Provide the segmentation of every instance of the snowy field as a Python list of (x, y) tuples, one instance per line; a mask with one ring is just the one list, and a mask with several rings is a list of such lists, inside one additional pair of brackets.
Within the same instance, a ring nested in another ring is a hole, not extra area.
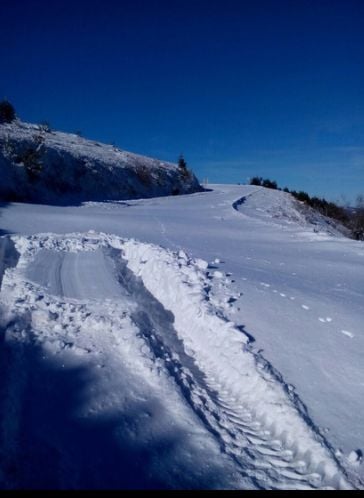
[(304, 211), (288, 194), (256, 187), (215, 185), (211, 191), (191, 195), (118, 202), (91, 202), (71, 207), (13, 204), (0, 208), (0, 343), (0, 394), (1, 420), (0, 487), (5, 488), (55, 488), (351, 489), (364, 487), (364, 434), (362, 416), (364, 409), (364, 244), (346, 238), (320, 217), (308, 221)]

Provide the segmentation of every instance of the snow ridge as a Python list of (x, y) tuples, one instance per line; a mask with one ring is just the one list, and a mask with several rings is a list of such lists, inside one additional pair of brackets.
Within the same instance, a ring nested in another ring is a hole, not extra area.
[[(243, 429), (243, 435), (230, 431), (230, 440), (246, 437), (253, 447), (245, 451), (245, 458), (253, 455), (254, 465), (250, 463), (253, 474), (262, 487), (283, 488), (282, 477), (293, 482), (286, 484), (289, 488), (322, 487), (345, 488), (347, 484), (322, 436), (314, 432), (314, 425), (307, 426), (301, 414), (297, 412), (298, 401), (294, 407), (287, 398), (287, 387), (278, 382), (278, 377), (263, 359), (258, 359), (246, 347), (249, 341), (233, 323), (225, 321), (214, 312), (206, 301), (206, 295), (200, 282), (200, 293), (195, 292), (199, 272), (183, 253), (176, 262), (171, 252), (161, 259), (159, 248), (127, 241), (124, 248), (128, 264), (143, 280), (146, 286), (168, 310), (172, 311), (175, 317), (175, 327), (184, 342), (186, 349), (204, 373), (209, 390), (217, 393), (217, 400), (229, 427), (232, 420)], [(261, 460), (263, 473), (259, 471), (255, 474)], [(284, 464), (281, 460), (282, 454), (288, 459)], [(237, 453), (241, 455), (242, 447), (238, 445)], [(275, 464), (286, 469), (277, 471)], [(263, 455), (269, 455), (267, 464)], [(242, 467), (247, 468), (248, 464), (245, 460)], [(244, 378), (247, 385), (242, 384)]]

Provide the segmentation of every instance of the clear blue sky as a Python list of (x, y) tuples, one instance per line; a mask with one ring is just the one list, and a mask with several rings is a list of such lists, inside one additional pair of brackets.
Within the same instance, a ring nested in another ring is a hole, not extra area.
[(0, 0), (0, 98), (6, 97), (14, 103), (19, 117), (26, 121), (48, 120), (54, 128), (69, 131), (81, 130), (84, 136), (116, 144), (125, 149), (175, 162), (181, 151), (200, 179), (208, 177), (210, 182), (231, 183), (243, 182), (255, 174), (278, 180), (281, 185), (336, 199), (343, 193), (349, 201), (364, 190), (364, 0), (87, 0)]

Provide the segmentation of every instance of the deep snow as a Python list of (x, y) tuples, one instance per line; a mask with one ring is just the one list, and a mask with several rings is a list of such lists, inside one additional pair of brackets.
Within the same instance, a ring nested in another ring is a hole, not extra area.
[[(87, 203), (80, 207), (56, 207), (14, 204), (1, 211), (1, 229), (18, 234), (0, 245), (7, 262), (0, 297), (3, 308), (3, 354), (7, 359), (1, 399), (3, 405), (2, 444), (5, 466), (3, 487), (22, 484), (67, 487), (121, 487), (268, 488), (362, 487), (363, 466), (359, 460), (364, 443), (361, 418), (364, 397), (363, 368), (363, 244), (345, 238), (321, 219), (313, 226), (286, 194), (248, 186), (213, 186), (212, 192), (127, 202)], [(48, 474), (34, 471), (40, 467), (25, 462), (32, 451), (42, 463), (49, 462)], [(66, 399), (65, 415), (52, 418)], [(53, 372), (44, 387), (38, 382), (48, 371)], [(34, 427), (38, 418), (46, 426), (38, 433)], [(108, 459), (100, 466), (98, 454)], [(14, 373), (24, 364), (20, 378)], [(90, 452), (90, 462), (81, 457)], [(117, 462), (125, 472), (116, 472)], [(107, 440), (102, 442), (101, 433), (107, 433)]]

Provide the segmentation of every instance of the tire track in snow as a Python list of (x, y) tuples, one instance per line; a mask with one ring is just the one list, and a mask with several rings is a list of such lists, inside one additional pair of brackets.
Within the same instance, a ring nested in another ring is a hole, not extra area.
[[(308, 455), (299, 460), (292, 449), (285, 449), (284, 441), (274, 437), (274, 427), (269, 429), (260, 421), (247, 405), (239, 404), (239, 399), (235, 398), (228, 383), (221, 383), (215, 378), (209, 379), (198, 367), (193, 358), (187, 354), (173, 326), (173, 315), (165, 309), (134, 275), (121, 260), (119, 251), (108, 251), (117, 269), (119, 282), (128, 292), (131, 299), (137, 303), (137, 308), (132, 317), (139, 329), (140, 333), (157, 359), (162, 360), (167, 371), (179, 387), (186, 400), (214, 436), (218, 439), (222, 450), (238, 464), (243, 475), (249, 477), (258, 488), (282, 489), (286, 487), (290, 489), (313, 489), (331, 486), (325, 485), (325, 469), (324, 463), (317, 469)], [(339, 476), (331, 476), (332, 487), (344, 485)]]
[[(331, 450), (308, 416), (296, 395), (288, 396), (290, 390), (267, 362), (260, 361), (243, 346), (242, 336), (230, 322), (225, 322), (216, 310), (209, 309), (202, 292), (198, 295), (195, 282), (202, 276), (190, 262), (162, 251), (154, 246), (127, 242), (123, 248), (129, 266), (143, 281), (146, 288), (168, 309), (174, 313), (176, 331), (206, 379), (207, 393), (218, 408), (214, 414), (219, 420), (218, 426), (228, 431), (228, 438), (219, 430), (227, 451), (240, 454), (242, 468), (251, 470), (253, 476), (262, 486), (272, 488), (306, 486), (313, 488), (341, 488), (350, 487)], [(263, 457), (263, 452), (277, 451), (277, 441), (294, 464), (290, 464), (279, 458)], [(233, 418), (241, 420), (241, 410), (250, 418), (253, 425), (234, 423)], [(227, 426), (221, 424), (221, 420), (228, 421)], [(206, 281), (199, 286), (205, 288)], [(256, 471), (261, 464), (262, 470)], [(235, 438), (239, 443), (232, 443)]]
[[(159, 396), (158, 401), (164, 402), (166, 413), (179, 396), (178, 391), (169, 389), (168, 399), (160, 395), (166, 391), (155, 390), (156, 382), (163, 385), (168, 379), (159, 373), (164, 367), (163, 344), (158, 355), (156, 342), (151, 349), (143, 336), (149, 323), (143, 323), (144, 317), (135, 317), (141, 310), (136, 309), (132, 293), (114, 277), (108, 256), (104, 258), (108, 277), (111, 282), (103, 292), (107, 291), (114, 295), (115, 287), (119, 288), (120, 299), (88, 299), (87, 292), (88, 285), (87, 266), (82, 263), (82, 256), (86, 256), (86, 262), (101, 260), (109, 250), (97, 249), (93, 254), (85, 252), (70, 253), (66, 251), (58, 253), (58, 247), (34, 250), (26, 265), (22, 260), (21, 265), (8, 275), (1, 299), (10, 311), (13, 318), (7, 325), (8, 340), (19, 342), (19, 346), (13, 349), (22, 351), (21, 343), (29, 341), (41, 346), (43, 358), (63, 358), (65, 354), (72, 354), (76, 363), (91, 362), (95, 367), (104, 369), (104, 375), (113, 377), (113, 383), (101, 404), (96, 398), (86, 408), (87, 412), (103, 415), (103, 410), (113, 406), (113, 400), (122, 393), (113, 392), (118, 383), (117, 379), (129, 368), (134, 375), (138, 376), (142, 394), (144, 384), (149, 387), (151, 401), (148, 413), (154, 410), (154, 397)], [(29, 383), (29, 369), (25, 358), (10, 358), (10, 375), (8, 366), (7, 378), (12, 399), (0, 396), (0, 402), (5, 402), (5, 409), (0, 421), (0, 487), (2, 483), (1, 468), (15, 467), (37, 469), (37, 462), (22, 463), (22, 451), (29, 451), (16, 441), (21, 429), (18, 423), (24, 400), (23, 384)], [(47, 278), (53, 278), (51, 273), (65, 277), (63, 270), (67, 273), (71, 267), (77, 274), (70, 277), (67, 293), (78, 293), (82, 298), (65, 297), (63, 286), (54, 287), (54, 295), (49, 295), (41, 284), (28, 281), (32, 264), (36, 267), (39, 280), (43, 282), (40, 262), (37, 256), (46, 256), (45, 250), (53, 254), (53, 264), (49, 253), (46, 259)], [(195, 429), (196, 422), (183, 402), (176, 421), (173, 421), (173, 411), (169, 412), (172, 422), (166, 429), (177, 433), (175, 439), (177, 444), (180, 424), (178, 417), (184, 418), (188, 414), (189, 425), (185, 435), (186, 441), (177, 446), (188, 446), (197, 456), (200, 451), (197, 447), (201, 437)], [(73, 473), (83, 472), (83, 462), (78, 462), (75, 456), (67, 453), (67, 446), (58, 443), (57, 449)], [(234, 470), (226, 480), (233, 486), (243, 481), (236, 477), (234, 466), (219, 457), (218, 471), (222, 466), (228, 474)], [(191, 470), (192, 477), (181, 477), (181, 481), (187, 484), (198, 477), (202, 483), (205, 468), (214, 468), (214, 464), (204, 463), (201, 469)], [(168, 451), (162, 448), (160, 457), (153, 449), (153, 435), (149, 444), (154, 457), (163, 474)], [(68, 477), (62, 475), (62, 465), (53, 469), (56, 473), (60, 472), (60, 486), (67, 487)], [(23, 480), (19, 484), (4, 472), (5, 486), (20, 487)], [(205, 456), (203, 448), (209, 448), (205, 430), (200, 432), (205, 433), (200, 452)], [(139, 389), (129, 383), (130, 395), (133, 400)], [(178, 467), (181, 473), (188, 468), (190, 460), (187, 453), (186, 463)], [(45, 452), (53, 444), (51, 435), (50, 444), (46, 438)], [(100, 471), (98, 467), (91, 470), (97, 479)], [(130, 312), (134, 315), (134, 324), (140, 324), (139, 332), (132, 322)], [(134, 414), (131, 410), (130, 417), (143, 417), (143, 413)], [(198, 439), (189, 441), (187, 436), (193, 433)], [(120, 419), (120, 430), (130, 430), (130, 427), (124, 427)], [(143, 445), (143, 441), (136, 440), (136, 449)], [(214, 455), (208, 454), (214, 458), (219, 454), (213, 444)], [(8, 436), (6, 440), (2, 439), (3, 427)], [(135, 454), (133, 447), (129, 458), (133, 461)], [(158, 419), (163, 417), (163, 410), (158, 410)], [(225, 482), (225, 477), (220, 477), (220, 486)], [(50, 461), (45, 474), (54, 464)], [(121, 471), (126, 469), (121, 458)], [(176, 465), (171, 454), (171, 466)], [(181, 379), (187, 376), (181, 370)], [(57, 264), (61, 258), (64, 264)], [(119, 259), (121, 251), (116, 251)], [(6, 453), (3, 459), (2, 450)], [(148, 425), (153, 423), (152, 417)], [(110, 361), (113, 366), (110, 370)]]
[[(237, 338), (233, 327), (203, 307), (196, 308), (196, 299), (201, 305), (201, 293), (198, 286), (203, 281), (202, 274), (188, 261), (154, 246), (125, 241), (115, 237), (104, 236), (92, 245), (104, 250), (115, 266), (122, 292), (127, 291), (130, 299), (137, 304), (132, 318), (148, 348), (173, 379), (194, 411), (218, 441), (223, 452), (230, 456), (239, 467), (242, 475), (249, 478), (256, 488), (285, 489), (350, 488), (344, 474), (318, 434), (301, 419), (285, 394), (277, 393), (277, 378), (246, 349), (241, 349), (245, 342), (240, 332)], [(62, 251), (67, 249), (61, 239), (51, 238), (45, 241), (52, 250)], [(73, 242), (78, 251), (90, 250), (89, 243), (75, 234)], [(32, 237), (33, 254), (45, 245), (41, 238)], [(241, 361), (247, 363), (241, 368), (236, 367)]]

